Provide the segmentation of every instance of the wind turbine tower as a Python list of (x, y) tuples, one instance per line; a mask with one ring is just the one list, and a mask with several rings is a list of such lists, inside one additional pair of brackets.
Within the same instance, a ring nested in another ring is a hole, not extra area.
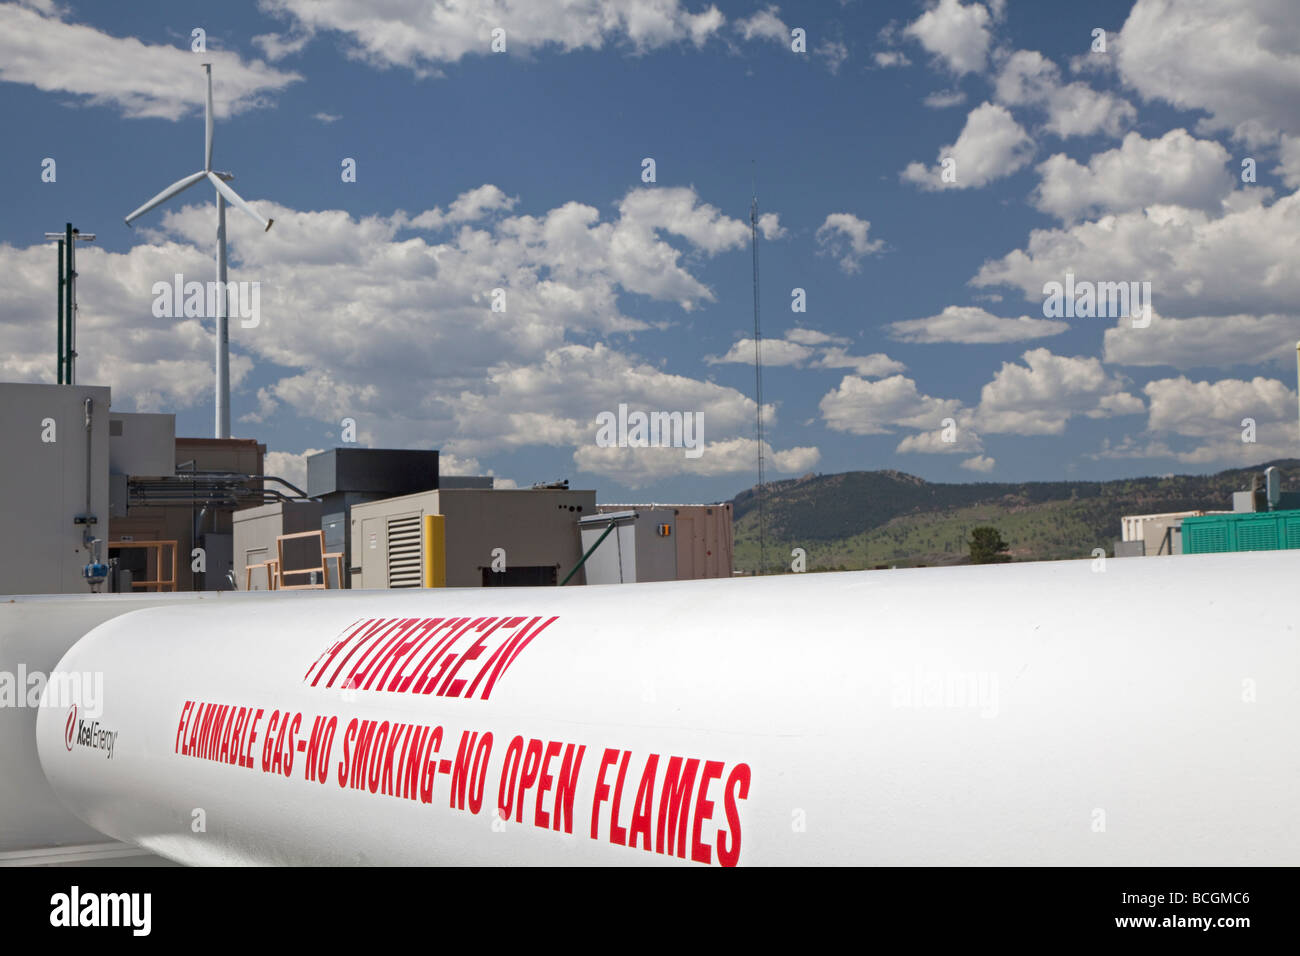
[(128, 226), (145, 213), (203, 180), (210, 182), (215, 189), (217, 209), (216, 273), (218, 284), (216, 327), (215, 438), (230, 438), (229, 351), (229, 312), (227, 290), (226, 208), (227, 201), (245, 212), (268, 231), (274, 220), (263, 218), (227, 184), (234, 176), (228, 172), (217, 172), (212, 169), (214, 123), (211, 64), (203, 64), (206, 75), (205, 142), (204, 168), (174, 183), (124, 218)]

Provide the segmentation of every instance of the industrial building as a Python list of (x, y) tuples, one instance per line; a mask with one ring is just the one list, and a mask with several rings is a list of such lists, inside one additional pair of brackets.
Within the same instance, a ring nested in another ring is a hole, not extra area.
[(1126, 516), (1121, 517), (1121, 540), (1114, 542), (1114, 557), (1174, 555), (1182, 553), (1182, 523), (1187, 518), (1220, 512), (1188, 511)]
[[(311, 574), (310, 583), (326, 587), (379, 588), (532, 586), (674, 580), (732, 576), (732, 505), (597, 505), (595, 490), (570, 489), (566, 481), (523, 489), (494, 488), (491, 477), (439, 476), (436, 452), (400, 452), (365, 449), (338, 449), (309, 458), (309, 489), (320, 501), (276, 503), (240, 512), (235, 517), (235, 551), (245, 568), (237, 586), (254, 590), (278, 586), (276, 573)], [(430, 486), (408, 494), (385, 495), (380, 491), (415, 484)], [(337, 531), (340, 522), (347, 524), (347, 534)]]
[(371, 588), (521, 586), (675, 580), (732, 576), (732, 505), (597, 505), (595, 490), (569, 489), (567, 481), (519, 489), (495, 487), (492, 477), (440, 475), (438, 451), (338, 447), (307, 458), (307, 491), (264, 472), (266, 446), (250, 439), (176, 437), (174, 415), (112, 412), (110, 388), (96, 386), (0, 384), (0, 435), (13, 456), (0, 474), (8, 547), (0, 550), (0, 593), (158, 592), (319, 588)]
[[(376, 588), (421, 587), (431, 576), (448, 587), (539, 586), (559, 584), (580, 561), (579, 519), (596, 511), (596, 491), (570, 489), (566, 486), (544, 486), (527, 489), (445, 488), (356, 505), (351, 508), (352, 549), (349, 569), (353, 587)], [(570, 583), (587, 583), (581, 568)], [(439, 516), (439, 523), (424, 519)]]
[(1174, 555), (1217, 552), (1300, 548), (1300, 492), (1282, 491), (1279, 469), (1270, 466), (1263, 472), (1263, 482), (1256, 474), (1251, 489), (1232, 493), (1232, 511), (1190, 511), (1160, 514), (1125, 516), (1121, 518), (1122, 539), (1114, 543), (1114, 555), (1118, 557)]
[(237, 509), (301, 494), (281, 481), (288, 494), (271, 488), (278, 480), (262, 475), (265, 446), (247, 439), (176, 438), (173, 415), (111, 412), (111, 389), (99, 386), (0, 383), (0, 436), (11, 454), (0, 474), (0, 501), (5, 501), (6, 548), (0, 550), (0, 594), (83, 593), (98, 589), (135, 593), (143, 591), (225, 590), (233, 587), (232, 518)]

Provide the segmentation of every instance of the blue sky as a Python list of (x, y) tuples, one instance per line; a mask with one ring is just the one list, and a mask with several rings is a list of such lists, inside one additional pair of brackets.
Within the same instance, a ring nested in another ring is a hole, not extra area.
[[(456, 4), (417, 0), (374, 8), (361, 0), (149, 4), (0, 2), (0, 178), (5, 215), (0, 220), (0, 380), (54, 382), (54, 251), (37, 238), (69, 220), (99, 238), (80, 255), (79, 382), (113, 385), (115, 409), (176, 412), (178, 434), (208, 436), (212, 428), (212, 320), (153, 317), (153, 282), (212, 278), (213, 190), (199, 185), (126, 228), (122, 216), (202, 163), (202, 66), (212, 61), (218, 111), (214, 168), (234, 171), (233, 186), (276, 226), (268, 233), (231, 211), (231, 279), (260, 282), (262, 316), (253, 330), (232, 322), (233, 434), (267, 443), (271, 470), (300, 477), (303, 452), (338, 445), (341, 420), (354, 418), (362, 445), (442, 448), (447, 470), (529, 482), (564, 477), (609, 499), (718, 500), (754, 483), (750, 190), (756, 177), (765, 236), (760, 242), (769, 477), (889, 467), (941, 481), (1060, 479), (1209, 471), (1295, 454), (1300, 212), (1300, 11), (1285, 2), (935, 2), (783, 4), (648, 0)], [(1123, 317), (1044, 320), (1042, 286), (1070, 272), (1093, 282), (1151, 282), (1154, 319), (1143, 329)], [(596, 416), (618, 408), (703, 413), (705, 450), (597, 447)], [(193, 28), (205, 29), (207, 53), (190, 51)], [(506, 312), (490, 311), (492, 289), (506, 289)], [(342, 159), (356, 159), (356, 182), (341, 181)], [(1106, 30), (1107, 52), (1091, 52), (1094, 28)], [(807, 312), (791, 311), (792, 289), (805, 290)], [(505, 53), (491, 52), (493, 28), (505, 29)], [(956, 182), (941, 180), (942, 158), (954, 158)], [(642, 182), (643, 158), (655, 159), (656, 182)], [(44, 158), (56, 160), (56, 181), (41, 181)], [(1255, 182), (1242, 182), (1242, 159), (1255, 160)], [(804, 30), (806, 53), (792, 50), (791, 31)]]

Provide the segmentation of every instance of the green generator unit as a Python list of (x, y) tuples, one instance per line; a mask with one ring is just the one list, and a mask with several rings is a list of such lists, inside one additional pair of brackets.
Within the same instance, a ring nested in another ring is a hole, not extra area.
[(1181, 527), (1182, 549), (1183, 554), (1269, 550), (1300, 548), (1300, 510), (1198, 516), (1183, 519)]

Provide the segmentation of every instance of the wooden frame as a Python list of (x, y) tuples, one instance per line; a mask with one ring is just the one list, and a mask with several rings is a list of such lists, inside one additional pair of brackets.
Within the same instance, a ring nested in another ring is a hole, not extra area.
[[(178, 542), (174, 540), (120, 540), (107, 542), (107, 550), (115, 549), (120, 550), (138, 548), (156, 552), (154, 556), (158, 577), (152, 580), (132, 581), (132, 589), (145, 588), (157, 592), (166, 591), (173, 592), (177, 591), (177, 552)], [(164, 566), (163, 553), (165, 548), (171, 548), (171, 573), (169, 578), (160, 577)]]
[[(328, 574), (323, 530), (316, 530), (277, 536), (277, 552), (278, 556), (276, 576), (278, 580), (278, 588), (287, 590), (304, 589), (326, 589), (328, 585)], [(284, 568), (284, 541), (307, 538), (314, 537), (318, 539), (320, 552), (320, 564), (312, 567), (289, 569)], [(288, 584), (284, 582), (290, 575), (306, 575), (318, 572), (321, 576), (320, 583)]]
[(266, 576), (266, 590), (275, 590), (279, 588), (279, 562), (275, 559), (270, 559), (266, 561), (256, 563), (245, 567), (246, 574), (245, 591), (251, 591), (251, 577), (254, 569), (264, 569)]

